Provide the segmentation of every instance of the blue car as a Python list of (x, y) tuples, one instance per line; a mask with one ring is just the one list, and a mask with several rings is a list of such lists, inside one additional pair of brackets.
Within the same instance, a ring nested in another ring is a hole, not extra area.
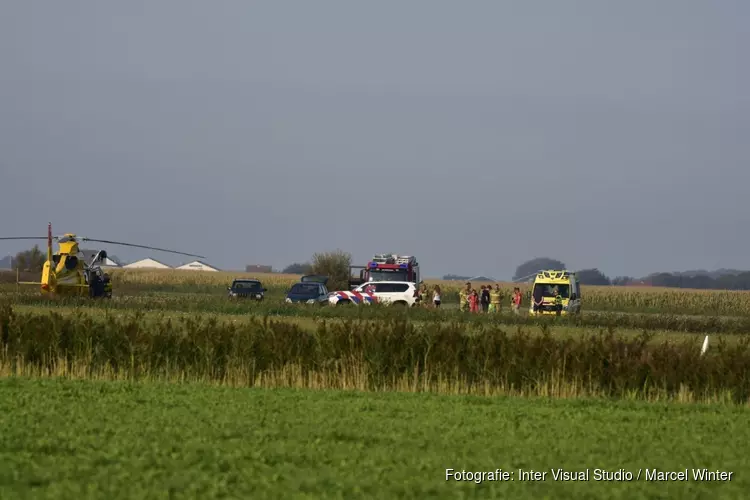
[(328, 280), (327, 276), (308, 275), (302, 277), (300, 282), (293, 285), (286, 297), (286, 303), (296, 303), (315, 304), (322, 305), (326, 303), (330, 294), (326, 286)]

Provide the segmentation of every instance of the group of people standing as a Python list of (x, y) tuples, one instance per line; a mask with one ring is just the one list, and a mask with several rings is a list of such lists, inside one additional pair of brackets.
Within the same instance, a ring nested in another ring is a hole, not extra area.
[[(471, 286), (471, 282), (467, 282), (465, 286), (459, 293), (459, 309), (462, 311), (468, 311), (474, 313), (500, 313), (504, 295), (498, 283), (493, 290), (492, 285), (482, 285), (479, 292)], [(438, 309), (442, 301), (440, 285), (435, 285), (431, 295), (426, 284), (423, 284), (419, 292), (420, 303), (426, 306), (432, 305)], [(520, 314), (520, 309), (522, 298), (522, 294), (519, 287), (515, 287), (510, 298), (510, 302), (511, 310), (516, 314)], [(430, 302), (430, 295), (432, 299)]]

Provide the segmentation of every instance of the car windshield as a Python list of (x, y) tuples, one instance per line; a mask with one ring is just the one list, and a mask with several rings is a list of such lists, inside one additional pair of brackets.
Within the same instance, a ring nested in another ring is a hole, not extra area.
[(318, 295), (319, 291), (319, 285), (316, 283), (298, 283), (293, 286), (290, 291), (291, 294), (302, 295)]
[(235, 281), (233, 284), (233, 288), (237, 290), (259, 291), (261, 288), (260, 282), (254, 281)]
[(534, 286), (533, 295), (534, 299), (538, 301), (544, 298), (550, 298), (555, 296), (555, 290), (558, 290), (560, 294), (563, 298), (569, 298), (570, 285), (566, 284), (537, 284)]

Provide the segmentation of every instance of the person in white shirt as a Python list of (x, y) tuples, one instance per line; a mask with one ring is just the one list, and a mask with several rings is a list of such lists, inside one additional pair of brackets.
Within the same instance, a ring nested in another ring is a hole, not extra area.
[(436, 308), (439, 308), (441, 303), (441, 291), (439, 285), (435, 285), (433, 297), (433, 303)]

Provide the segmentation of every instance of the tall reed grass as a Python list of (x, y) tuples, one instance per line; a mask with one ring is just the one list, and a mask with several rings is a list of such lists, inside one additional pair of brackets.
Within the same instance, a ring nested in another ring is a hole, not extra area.
[(545, 330), (542, 335), (531, 335), (519, 327), (485, 326), (468, 334), (464, 324), (451, 322), (417, 325), (405, 319), (322, 321), (314, 333), (286, 321), (263, 318), (235, 324), (199, 317), (146, 321), (139, 312), (123, 317), (89, 314), (19, 313), (7, 302), (0, 305), (0, 374), (34, 373), (43, 374), (77, 373), (93, 377), (105, 374), (121, 378), (198, 379), (252, 386), (275, 381), (296, 387), (357, 388), (365, 390), (390, 390), (408, 386), (415, 390), (479, 393), (517, 392), (524, 393), (554, 392), (571, 396), (596, 394), (609, 397), (652, 398), (679, 398), (687, 392), (698, 398), (727, 397), (736, 402), (747, 402), (750, 395), (750, 345), (746, 339), (738, 343), (714, 345), (707, 355), (700, 355), (700, 346), (686, 343), (649, 345), (650, 333), (635, 339), (624, 339), (612, 332), (605, 334), (588, 333), (580, 338), (557, 339)]

